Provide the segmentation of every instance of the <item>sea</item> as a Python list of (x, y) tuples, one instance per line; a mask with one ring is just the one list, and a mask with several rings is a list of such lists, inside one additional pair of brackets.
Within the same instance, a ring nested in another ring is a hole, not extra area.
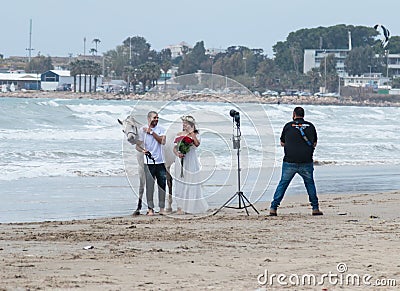
[[(2, 97), (0, 103), (0, 223), (87, 219), (130, 215), (136, 208), (138, 197), (138, 164), (134, 147), (127, 142), (121, 126), (117, 121), (132, 115), (142, 124), (146, 123), (147, 111), (154, 110), (159, 112), (161, 124), (172, 137), (180, 128), (180, 116), (190, 114), (196, 118), (201, 137), (201, 144), (198, 150), (203, 170), (201, 183), (204, 194), (211, 208), (217, 209), (229, 201), (228, 205), (237, 203), (237, 193), (242, 192), (251, 203), (270, 201), (280, 177), (283, 150), (279, 144), (280, 133), (285, 123), (290, 121), (295, 105), (279, 104), (253, 104), (225, 102), (199, 102), (167, 101), (24, 98)], [(373, 193), (400, 189), (400, 107), (331, 106), (325, 105), (304, 105), (307, 119), (316, 125), (319, 140), (314, 156), (316, 185), (319, 194)], [(287, 195), (303, 195), (306, 203), (307, 197), (301, 178), (295, 177), (287, 191)], [(239, 113), (239, 120), (231, 117), (231, 109)]]

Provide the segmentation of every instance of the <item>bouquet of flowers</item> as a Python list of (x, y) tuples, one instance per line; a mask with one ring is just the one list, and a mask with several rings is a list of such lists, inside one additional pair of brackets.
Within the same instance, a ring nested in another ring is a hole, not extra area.
[[(194, 142), (193, 139), (187, 136), (180, 136), (175, 139), (174, 144), (176, 142), (178, 151), (184, 155), (185, 155), (190, 151), (190, 147), (192, 146)], [(183, 158), (181, 158), (181, 177), (183, 177)]]

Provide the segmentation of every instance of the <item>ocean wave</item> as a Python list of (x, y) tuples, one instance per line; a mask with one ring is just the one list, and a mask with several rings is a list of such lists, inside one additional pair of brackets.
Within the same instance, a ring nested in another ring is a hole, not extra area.
[[(236, 151), (232, 149), (233, 122), (229, 114), (231, 108), (241, 112), (241, 165), (243, 169), (267, 166), (280, 166), (283, 156), (283, 150), (279, 144), (279, 137), (284, 124), (290, 120), (294, 105), (252, 105), (227, 103), (139, 101), (82, 100), (52, 99), (25, 99), (9, 98), (3, 100), (0, 117), (0, 179), (12, 179), (20, 177), (27, 177), (59, 175), (119, 175), (122, 163), (121, 151), (126, 139), (116, 118), (123, 119), (133, 111), (144, 124), (147, 112), (152, 109), (160, 110), (160, 124), (165, 128), (176, 133), (180, 127), (180, 117), (184, 114), (194, 114), (202, 135), (202, 142), (200, 150), (208, 160), (203, 163), (205, 168), (226, 170), (235, 169), (237, 160)], [(400, 164), (399, 159), (393, 159), (394, 154), (400, 151), (400, 137), (397, 133), (399, 108), (376, 108), (333, 106), (305, 106), (306, 118), (316, 124), (319, 140), (315, 155), (316, 165), (326, 166), (333, 165), (385, 165)], [(337, 121), (331, 116), (341, 116)], [(272, 132), (265, 128), (270, 128), (269, 123), (272, 127)], [(368, 118), (372, 114), (375, 118)], [(364, 114), (365, 118), (360, 118)]]
[(113, 165), (106, 163), (94, 163), (76, 164), (64, 163), (66, 164), (54, 163), (30, 162), (29, 164), (21, 163), (17, 163), (10, 166), (0, 165), (1, 174), (0, 175), (0, 180), (10, 181), (27, 178), (50, 177), (84, 177), (97, 176), (101, 177), (120, 176), (125, 175), (125, 170), (121, 165), (121, 163), (117, 163)]
[(103, 128), (94, 127), (89, 125), (83, 125), (79, 130), (75, 129), (67, 129), (55, 128), (45, 129), (25, 130), (21, 129), (17, 130), (0, 130), (0, 139), (7, 140), (15, 140), (19, 141), (23, 143), (35, 141), (61, 141), (84, 140), (103, 140), (107, 141), (114, 140), (122, 140), (123, 136), (122, 132), (120, 127), (115, 120), (115, 126), (111, 127)]
[[(128, 164), (123, 167), (121, 159), (113, 163), (110, 161), (88, 161), (74, 164), (69, 162), (65, 163), (51, 162), (44, 163), (40, 161), (35, 161), (15, 163), (11, 165), (0, 164), (0, 180), (15, 180), (27, 178), (48, 177), (108, 177), (130, 175), (138, 176), (138, 171), (137, 164)], [(390, 163), (387, 161), (345, 161), (323, 160), (316, 160), (314, 165), (319, 167), (332, 166), (371, 166), (400, 165), (400, 160), (395, 160)], [(263, 160), (265, 161), (241, 161), (241, 174), (245, 176), (251, 170), (258, 170), (262, 171), (266, 168), (281, 168), (282, 161)], [(208, 161), (201, 162), (202, 167), (202, 171), (210, 172), (221, 171), (237, 171), (237, 161), (229, 161), (222, 159), (217, 159), (212, 162)]]
[(48, 161), (55, 160), (65, 161), (68, 160), (75, 161), (79, 162), (80, 159), (94, 159), (99, 158), (103, 159), (105, 158), (109, 159), (116, 158), (120, 157), (120, 152), (115, 151), (103, 150), (96, 150), (58, 151), (38, 151), (28, 150), (30, 151), (16, 152), (0, 153), (0, 156), (3, 161), (25, 161), (42, 160), (44, 163), (46, 158)]
[(106, 170), (102, 169), (94, 170), (89, 170), (85, 171), (79, 170), (75, 170), (71, 171), (72, 174), (81, 177), (105, 177), (120, 176), (124, 176), (126, 173), (125, 169), (121, 168), (117, 169), (112, 169)]
[(49, 100), (47, 101), (43, 101), (37, 102), (38, 105), (43, 106), (58, 107), (60, 106), (59, 102), (58, 104), (56, 100)]

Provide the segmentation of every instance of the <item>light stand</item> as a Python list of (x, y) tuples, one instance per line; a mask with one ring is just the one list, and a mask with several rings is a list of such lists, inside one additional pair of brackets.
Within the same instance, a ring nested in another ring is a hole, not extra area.
[[(237, 177), (238, 191), (227, 201), (217, 210), (212, 214), (215, 215), (223, 208), (245, 209), (248, 216), (249, 216), (248, 207), (252, 207), (257, 214), (260, 214), (254, 206), (243, 193), (241, 190), (241, 183), (240, 170), (241, 172), (240, 163), (240, 142), (241, 138), (240, 123), (240, 113), (232, 109), (230, 112), (230, 115), (233, 119), (233, 124), (234, 130), (232, 138), (233, 144), (233, 149), (237, 149)], [(229, 204), (237, 195), (238, 197), (238, 207), (228, 206)]]

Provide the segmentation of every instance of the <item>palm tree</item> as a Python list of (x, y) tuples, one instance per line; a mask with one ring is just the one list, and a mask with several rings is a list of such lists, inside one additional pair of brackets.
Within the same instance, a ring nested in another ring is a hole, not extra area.
[(93, 57), (96, 53), (97, 56), (97, 49), (93, 48), (92, 47), (89, 51), (92, 55)]
[(98, 44), (102, 41), (100, 39), (96, 38), (91, 42), (95, 43), (95, 50), (97, 56), (98, 48)]
[(135, 71), (133, 67), (129, 65), (124, 67), (123, 76), (124, 80), (126, 80), (128, 84), (128, 90), (130, 93), (130, 86), (131, 82), (134, 78)]
[[(77, 61), (73, 66), (74, 70), (74, 74), (79, 74), (79, 78), (83, 75), (84, 79), (84, 93), (88, 92), (87, 91), (87, 82), (89, 76), (89, 92), (92, 92), (92, 80), (94, 80), (94, 88), (98, 87), (97, 86), (97, 78), (100, 74), (101, 76), (102, 69), (100, 64), (95, 62), (91, 60), (85, 60), (81, 61)], [(79, 92), (81, 92), (81, 80), (79, 83)]]
[(161, 66), (162, 71), (163, 69), (164, 75), (164, 82), (166, 85), (167, 78), (167, 74), (168, 70), (172, 67), (171, 57), (171, 53), (170, 49), (164, 49), (160, 52)]
[(74, 92), (76, 92), (76, 75), (78, 74), (77, 69), (77, 67), (76, 62), (71, 62), (70, 65), (70, 73), (72, 77), (73, 75), (74, 81)]
[(150, 64), (150, 76), (152, 83), (152, 87), (156, 86), (160, 77), (161, 73), (161, 69), (159, 65), (153, 62), (151, 63)]
[(70, 63), (70, 73), (74, 78), (74, 92), (76, 92), (76, 78), (78, 74), (79, 76), (79, 92), (81, 92), (81, 80), (82, 68), (83, 62), (79, 60), (75, 61)]
[(92, 90), (92, 75), (94, 66), (94, 62), (92, 61), (88, 61), (87, 66), (87, 72), (89, 76), (89, 91), (91, 94)]
[(84, 76), (84, 93), (88, 92), (87, 91), (87, 77), (90, 73), (90, 67), (89, 62), (91, 61), (85, 60), (83, 61), (82, 72)]
[(94, 75), (94, 92), (96, 92), (97, 84), (97, 77), (101, 75), (102, 71), (102, 68), (100, 64), (98, 63), (94, 63), (93, 66), (92, 71), (92, 75)]

